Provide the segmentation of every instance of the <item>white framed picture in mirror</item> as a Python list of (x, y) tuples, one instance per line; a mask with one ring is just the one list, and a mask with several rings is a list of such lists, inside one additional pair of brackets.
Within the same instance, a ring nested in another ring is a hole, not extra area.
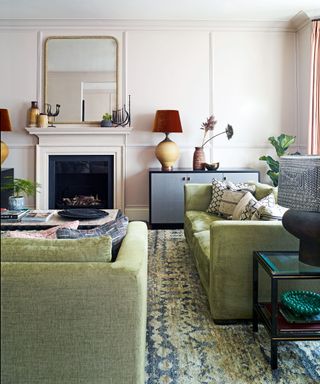
[(119, 75), (118, 42), (116, 38), (111, 36), (51, 36), (46, 38), (44, 48), (44, 111), (47, 111), (49, 104), (54, 114), (56, 105), (60, 105), (59, 115), (54, 118), (55, 123), (96, 123), (100, 121), (105, 113), (112, 114), (112, 110), (117, 108), (119, 100)]

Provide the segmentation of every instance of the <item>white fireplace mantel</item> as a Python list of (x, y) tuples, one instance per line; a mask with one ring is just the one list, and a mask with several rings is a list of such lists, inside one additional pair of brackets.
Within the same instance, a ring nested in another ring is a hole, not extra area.
[(39, 141), (36, 147), (36, 180), (41, 186), (40, 190), (37, 194), (36, 199), (36, 209), (49, 209), (49, 156), (54, 155), (110, 155), (114, 156), (114, 208), (118, 208), (124, 211), (125, 205), (126, 154), (127, 136), (132, 132), (132, 127), (120, 127), (104, 128), (96, 126), (73, 125), (69, 124), (55, 127), (41, 128), (26, 128), (29, 134), (37, 136)]

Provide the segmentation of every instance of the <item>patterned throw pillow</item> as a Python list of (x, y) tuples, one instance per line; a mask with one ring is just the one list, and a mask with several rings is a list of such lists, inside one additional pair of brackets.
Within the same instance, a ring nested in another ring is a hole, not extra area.
[(237, 206), (233, 215), (233, 219), (248, 220), (261, 220), (263, 215), (270, 217), (270, 219), (265, 218), (264, 220), (271, 220), (272, 216), (277, 216), (277, 212), (274, 212), (274, 215), (271, 213), (275, 206), (275, 198), (273, 193), (271, 193), (260, 200), (258, 200), (252, 196), (246, 195), (242, 198)]
[(251, 219), (252, 220), (262, 220), (266, 221), (275, 220), (282, 220), (283, 214), (289, 209), (276, 204), (272, 207), (264, 206), (264, 205), (259, 208), (254, 214)]
[(247, 192), (241, 191), (235, 191), (227, 189), (223, 191), (223, 193), (218, 210), (219, 214), (223, 217), (227, 218), (231, 218), (236, 207), (239, 202), (246, 193)]
[(68, 222), (58, 226), (52, 227), (44, 230), (22, 231), (24, 230), (7, 231), (5, 232), (3, 237), (20, 238), (46, 239), (56, 239), (57, 235), (56, 234), (58, 230), (63, 228), (70, 229), (77, 229), (79, 224), (79, 220), (75, 220), (77, 221)]
[(243, 183), (235, 184), (229, 181), (221, 181), (214, 179), (212, 181), (212, 194), (211, 201), (207, 209), (207, 213), (212, 213), (219, 214), (219, 207), (225, 190), (237, 191), (240, 190), (250, 191), (254, 192), (256, 186)]
[(256, 211), (263, 205), (253, 197), (248, 201), (248, 202), (241, 214), (240, 216), (240, 220), (251, 220)]
[(109, 235), (112, 239), (112, 261), (115, 260), (123, 239), (126, 235), (128, 224), (128, 218), (121, 213), (117, 218), (117, 219), (94, 228), (93, 229), (83, 230), (65, 229), (67, 228), (58, 229), (57, 234), (57, 239), (68, 239), (87, 238), (103, 236)]
[(263, 205), (267, 207), (272, 208), (276, 205), (275, 198), (274, 194), (272, 193), (270, 193), (270, 194), (259, 200), (258, 201)]
[(247, 192), (241, 199), (235, 208), (232, 215), (232, 220), (240, 220), (240, 216), (241, 216), (250, 200), (254, 199), (253, 195), (249, 192)]

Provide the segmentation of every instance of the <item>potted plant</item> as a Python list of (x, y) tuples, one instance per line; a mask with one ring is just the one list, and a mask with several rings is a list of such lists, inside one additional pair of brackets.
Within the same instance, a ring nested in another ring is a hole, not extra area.
[(24, 196), (31, 196), (35, 194), (38, 190), (40, 188), (40, 184), (26, 179), (15, 178), (15, 179), (9, 181), (1, 186), (1, 190), (9, 190), (13, 192), (13, 196), (9, 196), (9, 210), (20, 210), (24, 208)]
[(195, 147), (195, 151), (193, 157), (193, 170), (200, 170), (205, 169), (206, 166), (208, 169), (212, 169), (214, 170), (218, 168), (219, 164), (220, 163), (210, 164), (205, 163), (204, 146), (211, 140), (216, 137), (225, 133), (229, 141), (231, 139), (234, 133), (232, 126), (228, 124), (226, 128), (223, 131), (211, 136), (207, 139), (207, 135), (209, 131), (214, 131), (215, 126), (217, 122), (212, 114), (206, 121), (202, 124), (200, 129), (204, 130), (204, 134), (201, 147)]
[(112, 127), (112, 118), (111, 114), (107, 113), (106, 113), (102, 116), (101, 127)]
[[(268, 140), (272, 145), (274, 147), (279, 158), (287, 153), (289, 146), (295, 142), (295, 136), (284, 134), (282, 134), (276, 138), (273, 136), (268, 138)], [(266, 162), (270, 169), (267, 171), (267, 175), (269, 176), (275, 188), (278, 186), (279, 170), (279, 161), (272, 158), (272, 157), (268, 155), (266, 156), (262, 156), (258, 159)], [(295, 153), (298, 154), (300, 153)]]

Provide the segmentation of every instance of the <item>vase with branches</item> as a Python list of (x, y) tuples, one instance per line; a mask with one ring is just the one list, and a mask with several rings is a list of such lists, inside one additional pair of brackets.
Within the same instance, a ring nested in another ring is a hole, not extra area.
[(193, 158), (193, 170), (201, 170), (205, 169), (205, 161), (204, 146), (210, 141), (216, 137), (225, 134), (227, 135), (228, 140), (230, 140), (234, 133), (233, 128), (229, 123), (224, 130), (216, 134), (212, 135), (208, 137), (209, 132), (214, 130), (215, 126), (217, 123), (213, 114), (207, 118), (207, 120), (201, 124), (200, 129), (204, 130), (204, 133), (201, 147), (195, 147), (195, 150)]

